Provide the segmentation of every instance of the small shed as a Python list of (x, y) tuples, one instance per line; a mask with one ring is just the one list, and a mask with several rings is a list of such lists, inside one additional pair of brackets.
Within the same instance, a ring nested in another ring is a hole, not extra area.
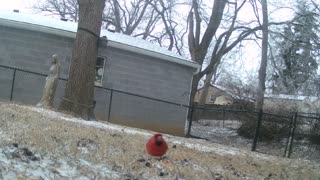
[[(199, 65), (175, 53), (144, 40), (117, 33), (101, 30), (101, 37), (105, 36), (108, 40), (106, 45), (100, 44), (96, 64), (96, 80), (95, 97), (96, 103), (95, 114), (98, 119), (140, 128), (178, 135), (184, 135), (188, 108), (177, 105), (178, 104), (188, 104), (191, 88), (191, 81), (195, 72), (199, 69)], [(63, 21), (48, 17), (20, 13), (0, 11), (0, 55), (0, 99), (7, 99), (11, 96), (12, 100), (35, 105), (41, 98), (45, 77), (29, 72), (35, 72), (41, 74), (47, 74), (50, 66), (50, 57), (54, 54), (58, 54), (62, 66), (60, 78), (68, 79), (69, 68), (71, 59), (71, 52), (77, 29), (77, 23)], [(60, 80), (54, 105), (58, 105), (63, 95), (65, 81)], [(24, 71), (14, 71), (14, 67)], [(176, 104), (171, 104), (166, 102), (172, 102)], [(5, 67), (13, 67), (12, 69)]]

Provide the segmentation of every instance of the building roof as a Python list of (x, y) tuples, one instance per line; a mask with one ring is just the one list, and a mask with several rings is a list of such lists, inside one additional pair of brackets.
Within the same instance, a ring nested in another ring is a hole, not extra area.
[[(53, 18), (39, 15), (26, 14), (22, 13), (18, 13), (6, 11), (0, 11), (0, 25), (24, 29), (41, 32), (58, 35), (66, 37), (75, 38), (77, 30), (77, 23), (73, 22), (68, 22)], [(110, 32), (106, 30), (101, 30), (100, 36), (106, 36), (108, 40), (108, 44), (109, 46), (145, 55), (176, 63), (198, 69), (200, 68), (199, 64), (198, 64), (175, 53), (157, 45), (149, 42), (145, 40), (141, 39), (118, 33)]]
[[(227, 93), (229, 93), (228, 89), (223, 87), (219, 85), (214, 84), (210, 84), (210, 87), (213, 87), (218, 89)], [(201, 91), (204, 87), (203, 85), (202, 87), (197, 90), (197, 91)]]
[(320, 99), (319, 97), (311, 96), (307, 96), (295, 95), (279, 94), (278, 95), (272, 94), (265, 94), (264, 98), (278, 99), (287, 100), (304, 101), (308, 101), (312, 102), (316, 101)]
[[(248, 97), (245, 96), (241, 97), (238, 95), (234, 93), (229, 89), (216, 84), (210, 84), (211, 89), (212, 88), (216, 88), (224, 92), (225, 94), (230, 96), (235, 99), (241, 99), (245, 98), (247, 100), (251, 102), (254, 102), (255, 100), (254, 98)], [(202, 87), (197, 90), (200, 91), (204, 88)]]

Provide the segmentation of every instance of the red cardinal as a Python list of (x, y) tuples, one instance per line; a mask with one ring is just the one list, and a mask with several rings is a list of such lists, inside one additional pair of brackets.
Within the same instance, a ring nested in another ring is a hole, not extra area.
[(162, 134), (157, 133), (155, 134), (154, 134), (148, 142), (147, 141), (146, 147), (148, 154), (150, 154), (152, 156), (156, 156), (160, 157), (164, 155), (166, 152), (168, 148), (167, 144), (164, 139), (163, 140)]

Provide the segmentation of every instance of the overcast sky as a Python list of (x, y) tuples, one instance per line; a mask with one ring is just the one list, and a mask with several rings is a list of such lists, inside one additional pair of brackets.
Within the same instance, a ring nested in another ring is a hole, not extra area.
[[(25, 13), (37, 13), (32, 10), (32, 6), (44, 0), (0, 0), (2, 3), (0, 7), (0, 10), (6, 10), (13, 11), (11, 10), (16, 9), (20, 10), (20, 12)], [(260, 57), (260, 49), (257, 47), (253, 48), (253, 47), (248, 48), (244, 49), (243, 53), (246, 55), (242, 57), (243, 59), (242, 63), (243, 63), (244, 67), (248, 74), (252, 74), (252, 70), (253, 71), (257, 72), (258, 68), (258, 65)], [(270, 0), (268, 4), (274, 7), (275, 4), (279, 6), (283, 6), (281, 4), (286, 4), (284, 6), (288, 5), (287, 3), (289, 2), (289, 4), (294, 2), (296, 0)], [(280, 12), (276, 13), (276, 19), (281, 19), (282, 21), (285, 19), (290, 18), (290, 14), (289, 16), (287, 15), (291, 13), (285, 12), (278, 13)], [(269, 7), (270, 18), (273, 19), (272, 15), (274, 15), (274, 13), (272, 13), (274, 9), (271, 7)], [(244, 15), (244, 16), (248, 18), (248, 12), (243, 11)], [(282, 9), (282, 11), (286, 11), (286, 9)], [(249, 9), (251, 10), (251, 6)], [(242, 69), (242, 67), (239, 68)]]
[(9, 10), (18, 9), (22, 12), (27, 12), (31, 13), (32, 11), (31, 9), (32, 5), (40, 1), (38, 0), (0, 0), (1, 4), (0, 9), (3, 10)]

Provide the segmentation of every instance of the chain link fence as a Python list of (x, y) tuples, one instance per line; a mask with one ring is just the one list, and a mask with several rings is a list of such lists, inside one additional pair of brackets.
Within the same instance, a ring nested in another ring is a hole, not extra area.
[[(152, 121), (142, 123), (143, 128), (147, 129), (151, 129), (161, 123), (163, 114), (170, 115), (168, 120), (172, 123), (169, 132), (175, 132), (179, 124), (174, 124), (171, 120), (179, 118), (178, 114), (182, 114), (188, 111), (190, 116), (189, 122), (186, 128), (186, 136), (203, 139), (211, 142), (228, 145), (234, 147), (242, 148), (267, 154), (286, 157), (301, 158), (320, 162), (320, 114), (294, 113), (283, 115), (252, 111), (243, 109), (229, 109), (224, 106), (220, 106), (215, 108), (195, 105), (191, 107), (190, 106), (135, 94), (102, 87), (95, 87), (95, 94), (104, 94), (96, 99), (95, 115), (97, 119), (103, 119), (111, 122), (128, 125), (136, 127), (142, 127), (137, 122), (138, 119), (152, 119)], [(0, 65), (0, 99), (14, 101), (30, 105), (36, 105), (41, 99), (43, 87), (39, 88), (39, 84), (44, 85), (47, 75), (15, 68)], [(67, 80), (60, 77), (54, 103), (56, 107), (59, 104), (64, 94), (64, 88)], [(156, 131), (168, 131), (168, 127), (160, 127)], [(132, 121), (122, 121), (129, 118)]]
[[(95, 99), (96, 104), (94, 109), (96, 119), (103, 120), (115, 123), (120, 124), (157, 131), (170, 133), (178, 135), (184, 135), (184, 124), (189, 107), (180, 103), (172, 102), (136, 94), (98, 86), (95, 86)], [(4, 66), (0, 65), (1, 78), (0, 79), (0, 99), (13, 101), (29, 105), (36, 105), (41, 99), (47, 75), (39, 73), (11, 67)], [(54, 101), (54, 108), (57, 109), (63, 97), (67, 79), (59, 78), (58, 84)]]
[(320, 114), (299, 113), (281, 114), (283, 115), (262, 112), (258, 112), (246, 110), (226, 109), (225, 106), (217, 106), (217, 108), (195, 105), (192, 116), (193, 121), (190, 133), (191, 137), (194, 137), (207, 140), (211, 142), (223, 144), (234, 147), (246, 149), (266, 154), (291, 158), (299, 158), (313, 161), (320, 162)]

